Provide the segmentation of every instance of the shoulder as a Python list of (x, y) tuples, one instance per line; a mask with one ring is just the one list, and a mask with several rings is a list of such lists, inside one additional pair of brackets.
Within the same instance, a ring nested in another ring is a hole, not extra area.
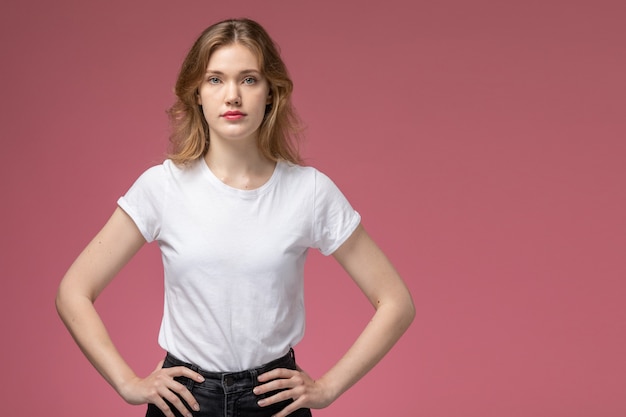
[(315, 167), (298, 165), (288, 162), (281, 162), (283, 171), (286, 178), (298, 181), (312, 182), (313, 185), (319, 181), (325, 182), (330, 181), (332, 182), (329, 177)]
[(322, 201), (327, 200), (344, 199), (343, 194), (339, 188), (331, 178), (323, 172), (314, 167), (296, 165), (289, 163), (283, 162), (283, 183), (289, 184), (295, 188), (296, 192), (314, 195), (316, 200)]
[(281, 168), (280, 182), (282, 187), (300, 195), (305, 194), (316, 194), (319, 186), (320, 181), (324, 182), (327, 177), (316, 168), (309, 166), (303, 166), (283, 161), (280, 162)]
[(165, 160), (163, 163), (149, 167), (142, 172), (132, 185), (129, 192), (137, 192), (159, 194), (166, 188), (166, 184), (170, 183), (172, 179), (180, 174), (181, 168), (176, 166), (171, 160)]
[(156, 182), (166, 181), (172, 178), (178, 178), (194, 174), (198, 165), (197, 160), (185, 165), (177, 165), (171, 159), (167, 159), (162, 163), (151, 167), (147, 169), (141, 174), (139, 178), (145, 181)]

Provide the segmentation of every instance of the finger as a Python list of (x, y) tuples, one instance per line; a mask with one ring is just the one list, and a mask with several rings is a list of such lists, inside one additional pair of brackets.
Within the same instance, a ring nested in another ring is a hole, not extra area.
[(306, 384), (306, 375), (296, 371), (290, 371), (291, 376), (288, 378), (284, 378), (274, 379), (268, 382), (260, 384), (253, 390), (255, 394), (263, 394), (269, 392), (278, 390), (291, 389), (295, 389), (299, 386)]
[(284, 408), (278, 413), (273, 416), (274, 417), (284, 417), (301, 408), (302, 408), (298, 401), (294, 401)]
[(168, 390), (168, 393), (165, 394), (163, 398), (165, 399), (180, 412), (183, 416), (192, 417), (192, 415), (190, 411), (180, 397), (173, 392)]
[(167, 368), (167, 374), (173, 377), (178, 376), (183, 376), (198, 382), (202, 382), (206, 379), (202, 375), (186, 367), (182, 366), (176, 366), (178, 367)]
[[(188, 405), (192, 409), (198, 412), (200, 408), (198, 403), (195, 398), (189, 390), (183, 385), (175, 381), (174, 380), (174, 384), (168, 389), (170, 390), (178, 395), (176, 398), (182, 397), (182, 398)], [(172, 403), (180, 410), (178, 403)], [(186, 408), (183, 410), (187, 411)]]
[(289, 379), (275, 379), (265, 383), (261, 384), (254, 388), (253, 392), (258, 395), (264, 394), (269, 392), (291, 388), (294, 386), (293, 382)]
[(283, 368), (277, 368), (272, 370), (271, 370), (258, 376), (258, 380), (261, 382), (269, 381), (274, 379), (285, 378), (290, 378), (299, 371)]
[(292, 390), (284, 390), (269, 397), (259, 400), (258, 403), (259, 406), (264, 407), (277, 403), (288, 400), (292, 400), (294, 394)]
[(162, 413), (166, 416), (170, 416), (174, 415), (170, 408), (166, 402), (163, 398), (159, 397), (158, 399), (153, 402), (153, 404), (159, 408)]

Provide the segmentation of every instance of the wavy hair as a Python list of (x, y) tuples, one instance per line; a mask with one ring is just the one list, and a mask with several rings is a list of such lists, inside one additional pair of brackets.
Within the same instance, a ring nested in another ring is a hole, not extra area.
[(197, 102), (197, 95), (208, 65), (212, 53), (220, 47), (238, 43), (247, 47), (258, 57), (261, 73), (267, 80), (271, 90), (272, 103), (267, 106), (265, 116), (259, 128), (258, 143), (259, 149), (264, 156), (273, 161), (284, 160), (297, 164), (302, 162), (298, 147), (301, 125), (291, 101), (293, 86), (285, 65), (280, 56), (279, 49), (262, 26), (251, 19), (230, 19), (215, 24), (205, 29), (195, 42), (184, 60), (175, 87), (176, 101), (168, 111), (172, 127), (170, 138), (172, 149), (169, 156), (176, 164), (183, 165), (206, 154), (208, 150), (210, 142), (208, 125)]

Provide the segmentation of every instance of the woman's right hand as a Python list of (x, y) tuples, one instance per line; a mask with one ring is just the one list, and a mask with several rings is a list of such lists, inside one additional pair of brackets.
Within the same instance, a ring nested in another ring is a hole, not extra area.
[(190, 369), (181, 366), (168, 368), (162, 368), (163, 362), (162, 360), (153, 372), (147, 377), (142, 379), (138, 377), (130, 380), (121, 387), (119, 392), (123, 399), (129, 403), (136, 405), (150, 403), (155, 405), (167, 416), (173, 416), (174, 414), (165, 400), (171, 404), (184, 416), (192, 417), (191, 412), (187, 408), (185, 403), (195, 411), (199, 411), (199, 404), (188, 389), (182, 384), (176, 381), (174, 377), (186, 377), (194, 381), (203, 382), (204, 378), (199, 374)]

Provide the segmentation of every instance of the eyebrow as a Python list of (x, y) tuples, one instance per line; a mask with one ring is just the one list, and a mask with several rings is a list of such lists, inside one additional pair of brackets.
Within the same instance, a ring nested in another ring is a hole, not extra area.
[[(262, 73), (258, 70), (254, 69), (247, 69), (239, 72), (238, 75), (255, 74), (259, 75)], [(206, 72), (208, 74), (224, 75), (224, 73), (220, 71), (208, 69)]]

